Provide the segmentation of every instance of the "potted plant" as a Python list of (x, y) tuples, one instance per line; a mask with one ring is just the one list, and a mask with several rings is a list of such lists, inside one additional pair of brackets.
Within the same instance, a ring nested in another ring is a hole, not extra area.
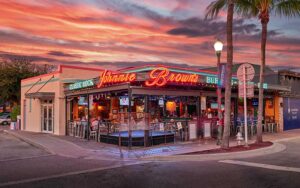
[(20, 107), (18, 104), (16, 107), (15, 105), (12, 109), (11, 114), (11, 122), (10, 127), (12, 130), (16, 129), (17, 122), (17, 118), (19, 114), (20, 116)]

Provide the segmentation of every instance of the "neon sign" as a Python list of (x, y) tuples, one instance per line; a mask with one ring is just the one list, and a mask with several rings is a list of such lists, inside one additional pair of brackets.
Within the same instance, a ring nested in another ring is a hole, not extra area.
[[(207, 76), (205, 82), (208, 84), (218, 84), (219, 82), (217, 77), (213, 76)], [(236, 79), (232, 79), (231, 82), (232, 86), (233, 85), (238, 83)]]
[(168, 68), (164, 68), (164, 67), (162, 68), (157, 68), (152, 70), (149, 75), (150, 77), (150, 79), (145, 82), (145, 85), (148, 86), (163, 86), (167, 84), (168, 82), (181, 83), (197, 83), (198, 81), (199, 75), (193, 74), (172, 73), (171, 73)]
[(106, 70), (101, 74), (99, 82), (97, 86), (99, 88), (106, 84), (120, 83), (127, 82), (131, 82), (136, 80), (136, 73), (126, 73), (114, 74), (111, 72)]
[(93, 86), (95, 85), (93, 80), (91, 79), (87, 80), (81, 81), (80, 82), (76, 82), (72, 84), (69, 85), (69, 90), (72, 90), (84, 88), (88, 87)]

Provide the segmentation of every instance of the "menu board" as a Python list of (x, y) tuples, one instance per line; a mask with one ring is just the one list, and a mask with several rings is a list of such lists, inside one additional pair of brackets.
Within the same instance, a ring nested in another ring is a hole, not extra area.
[(188, 127), (189, 125), (189, 139), (192, 140), (197, 139), (197, 128), (196, 124), (197, 126), (196, 122), (189, 122)]
[(205, 122), (204, 125), (204, 138), (210, 138), (211, 136), (211, 123), (209, 122)]

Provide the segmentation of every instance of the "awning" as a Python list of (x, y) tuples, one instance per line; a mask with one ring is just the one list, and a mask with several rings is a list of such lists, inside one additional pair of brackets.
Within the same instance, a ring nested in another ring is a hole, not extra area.
[(291, 92), (291, 87), (289, 86), (278, 85), (272, 84), (268, 84), (267, 89), (274, 90), (283, 91), (287, 92)]
[(49, 98), (53, 98), (55, 97), (55, 93), (53, 92), (36, 92), (34, 93), (28, 93), (24, 96), (27, 98), (35, 98), (42, 99)]

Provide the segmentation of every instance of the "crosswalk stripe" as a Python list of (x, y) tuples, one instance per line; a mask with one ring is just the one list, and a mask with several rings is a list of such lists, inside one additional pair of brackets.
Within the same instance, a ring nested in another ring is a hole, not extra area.
[(298, 173), (300, 172), (300, 168), (290, 167), (285, 166), (281, 166), (266, 164), (250, 162), (243, 161), (231, 160), (222, 160), (218, 162), (238, 165), (245, 166), (261, 168), (269, 169), (274, 170), (281, 171), (298, 172)]

